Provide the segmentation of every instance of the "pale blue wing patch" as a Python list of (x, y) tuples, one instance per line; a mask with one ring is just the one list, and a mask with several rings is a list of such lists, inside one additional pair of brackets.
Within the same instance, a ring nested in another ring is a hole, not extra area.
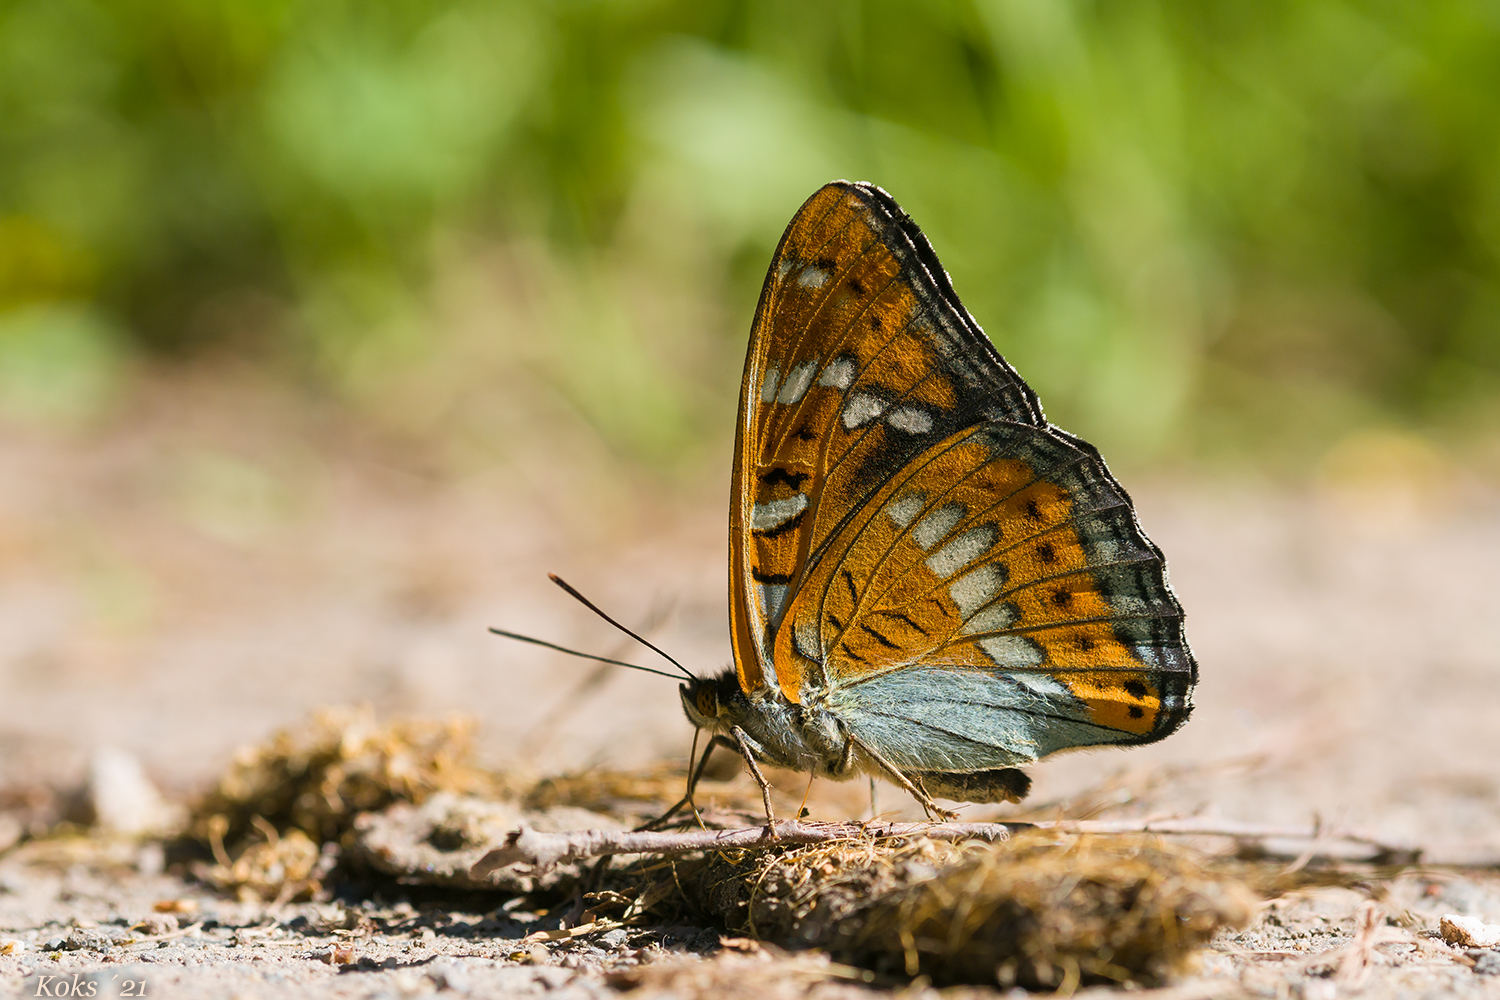
[(826, 703), (854, 735), (902, 770), (964, 772), (1022, 765), (1063, 749), (1128, 741), (1131, 735), (1088, 722), (1088, 708), (1054, 678), (1040, 673), (996, 674), (934, 665), (904, 668), (831, 692)]

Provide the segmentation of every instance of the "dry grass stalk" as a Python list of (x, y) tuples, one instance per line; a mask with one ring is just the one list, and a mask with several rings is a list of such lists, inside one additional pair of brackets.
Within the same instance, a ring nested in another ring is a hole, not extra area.
[(310, 898), (319, 888), (333, 857), (324, 858), (318, 845), (299, 829), (291, 828), (283, 835), (262, 820), (261, 829), (266, 838), (264, 842), (247, 846), (232, 859), (224, 848), (221, 836), (211, 840), (216, 863), (193, 865), (194, 875), (223, 891), (233, 892), (241, 901), (262, 900), (285, 901)]

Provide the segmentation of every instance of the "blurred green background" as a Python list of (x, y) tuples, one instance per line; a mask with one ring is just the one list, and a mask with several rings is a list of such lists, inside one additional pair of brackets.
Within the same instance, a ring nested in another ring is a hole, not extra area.
[(970, 310), (1041, 395), (1053, 419), (1130, 462), (1315, 456), (1361, 428), (1405, 429), (1460, 442), (1500, 427), (1500, 7), (1476, 0), (1394, 3), (1309, 0), (836, 2), (395, 0), (0, 0), (0, 407), (17, 420), (96, 422), (137, 369), (246, 356), (406, 430), (516, 435), (565, 412), (589, 424), (617, 452), (652, 468), (722, 463), (750, 315), (772, 247), (795, 208), (823, 181), (846, 176), (884, 185), (928, 233)]

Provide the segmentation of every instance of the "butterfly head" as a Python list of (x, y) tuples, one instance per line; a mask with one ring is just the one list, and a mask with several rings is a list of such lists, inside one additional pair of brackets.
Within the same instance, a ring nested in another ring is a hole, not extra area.
[(697, 678), (678, 686), (685, 713), (692, 724), (697, 728), (713, 730), (723, 728), (731, 706), (741, 692), (734, 670), (728, 670), (715, 677)]

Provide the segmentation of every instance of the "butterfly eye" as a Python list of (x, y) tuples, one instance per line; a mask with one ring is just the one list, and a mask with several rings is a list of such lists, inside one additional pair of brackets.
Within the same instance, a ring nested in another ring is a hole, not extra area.
[(718, 714), (715, 691), (709, 686), (700, 687), (697, 696), (697, 707), (699, 714), (707, 718), (713, 718)]

